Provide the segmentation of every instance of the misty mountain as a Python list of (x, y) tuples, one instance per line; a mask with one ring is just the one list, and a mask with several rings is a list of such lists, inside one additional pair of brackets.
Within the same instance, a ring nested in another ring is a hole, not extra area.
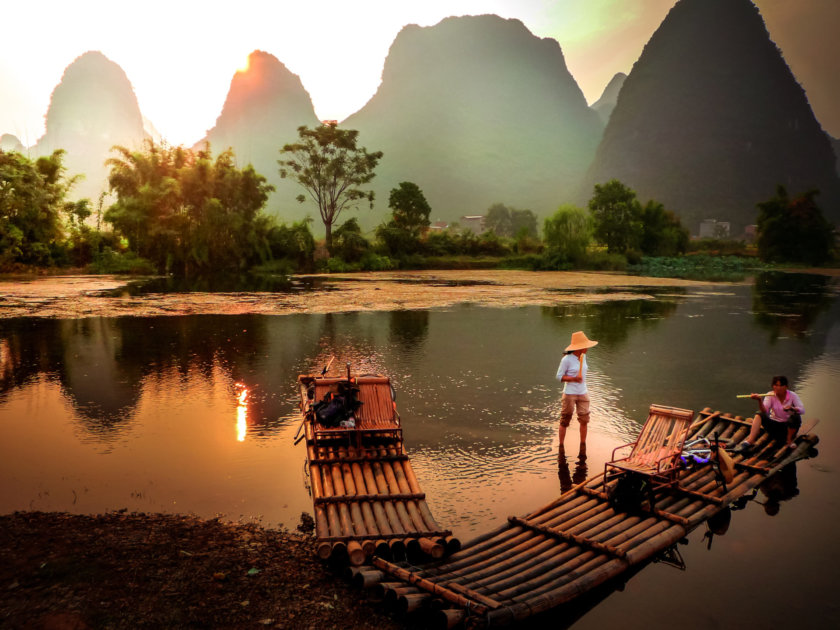
[(297, 128), (304, 125), (314, 127), (321, 123), (315, 113), (312, 102), (299, 77), (291, 72), (274, 56), (262, 51), (253, 51), (248, 58), (248, 67), (234, 75), (221, 113), (214, 126), (196, 146), (201, 147), (209, 141), (213, 153), (217, 154), (230, 147), (235, 152), (237, 164), (241, 167), (251, 164), (277, 188), (268, 205), (268, 211), (279, 213), (284, 220), (300, 219), (308, 212), (317, 218), (317, 208), (299, 205), (295, 198), (303, 190), (291, 180), (283, 180), (279, 177), (277, 160), (281, 157), (280, 147), (298, 140)]
[(3, 134), (0, 138), (0, 150), (7, 152), (24, 152), (25, 148), (17, 137), (11, 134)]
[(389, 49), (378, 91), (361, 110), (347, 119), (340, 126), (360, 130), (360, 145), (385, 153), (372, 184), (377, 196), (376, 212), (364, 210), (358, 216), (368, 227), (387, 217), (389, 192), (403, 181), (412, 181), (421, 187), (432, 208), (432, 219), (456, 220), (464, 214), (482, 214), (496, 201), (545, 216), (572, 197), (591, 160), (603, 129), (596, 113), (588, 107), (582, 92), (568, 70), (558, 42), (536, 37), (519, 21), (488, 15), (448, 18), (431, 27), (404, 26)]
[(780, 183), (793, 195), (815, 187), (822, 191), (817, 199), (828, 219), (840, 219), (840, 185), (828, 137), (815, 118), (805, 94), (769, 36), (759, 12), (750, 0), (679, 0), (649, 41), (625, 82), (587, 178), (585, 196), (591, 195), (592, 184), (616, 178), (637, 191), (641, 200), (656, 199), (680, 216), (685, 226), (696, 233), (699, 221), (706, 218), (732, 221), (734, 236), (757, 219), (756, 203), (772, 197)]
[(610, 81), (607, 85), (601, 96), (596, 102), (591, 105), (592, 109), (597, 112), (603, 124), (606, 125), (616, 105), (619, 93), (627, 77), (624, 73), (618, 72)]
[(111, 147), (115, 145), (138, 147), (147, 136), (133, 87), (121, 67), (97, 51), (89, 51), (78, 57), (66, 68), (61, 80), (52, 93), (46, 117), (46, 132), (32, 148), (33, 156), (49, 155), (56, 149), (65, 149), (64, 161), (68, 175), (82, 174), (86, 177), (74, 187), (71, 197), (96, 199), (101, 191), (107, 190), (107, 171), (104, 161), (112, 156)]

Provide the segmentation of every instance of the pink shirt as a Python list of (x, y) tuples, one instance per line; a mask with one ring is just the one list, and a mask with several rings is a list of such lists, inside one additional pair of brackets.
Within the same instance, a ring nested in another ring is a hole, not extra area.
[[(787, 421), (791, 413), (799, 413), (800, 415), (804, 413), (804, 408), (798, 396), (793, 392), (788, 390), (784, 401), (780, 401), (776, 395), (769, 395), (764, 398), (763, 403), (766, 410), (771, 419), (776, 421), (783, 422)], [(791, 411), (786, 411), (783, 407), (792, 407)]]

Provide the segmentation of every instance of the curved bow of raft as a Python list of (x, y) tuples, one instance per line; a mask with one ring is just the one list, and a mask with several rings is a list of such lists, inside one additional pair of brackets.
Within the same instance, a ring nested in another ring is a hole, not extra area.
[[(623, 474), (599, 474), (576, 486), (547, 505), (524, 516), (511, 516), (502, 526), (461, 545), (450, 531), (442, 529), (433, 518), (402, 446), (402, 434), (390, 381), (385, 376), (346, 378), (299, 377), (319, 554), (320, 558), (348, 557), (353, 581), (403, 612), (423, 611), (433, 617), (440, 628), (505, 626), (567, 603), (667, 551), (699, 525), (751, 491), (769, 477), (791, 463), (810, 457), (819, 438), (812, 435), (799, 436), (794, 449), (775, 444), (763, 433), (750, 454), (731, 452), (716, 462), (677, 469), (670, 483), (653, 483), (637, 505), (630, 509), (612, 499)], [(354, 428), (329, 429), (318, 424), (311, 406), (340, 381), (352, 380), (359, 389), (360, 406)], [(706, 409), (685, 430), (686, 442), (706, 437), (723, 445), (738, 444), (749, 432), (750, 420)]]

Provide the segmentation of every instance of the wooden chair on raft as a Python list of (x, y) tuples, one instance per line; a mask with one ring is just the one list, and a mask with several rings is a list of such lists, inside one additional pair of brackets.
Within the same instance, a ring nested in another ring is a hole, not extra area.
[[(605, 490), (609, 480), (628, 473), (649, 479), (651, 491), (665, 487), (677, 486), (680, 469), (677, 465), (694, 415), (694, 411), (658, 405), (651, 405), (648, 417), (636, 441), (618, 447), (613, 451), (612, 460), (605, 463), (604, 484)], [(616, 458), (617, 451), (628, 448), (632, 449), (626, 457)]]

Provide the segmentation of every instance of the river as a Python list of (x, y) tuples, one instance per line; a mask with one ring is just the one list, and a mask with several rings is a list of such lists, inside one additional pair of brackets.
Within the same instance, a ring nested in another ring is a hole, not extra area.
[[(296, 375), (318, 370), (334, 356), (330, 372), (387, 373), (395, 386), (407, 449), (435, 518), (464, 540), (548, 503), (571, 483), (599, 473), (615, 447), (634, 438), (652, 403), (753, 415), (756, 404), (735, 395), (768, 390), (773, 374), (785, 374), (806, 405), (806, 427), (818, 417), (819, 456), (799, 463), (778, 489), (769, 488), (732, 515), (728, 532), (710, 537), (701, 527), (680, 548), (680, 568), (656, 562), (635, 575), (621, 592), (610, 591), (579, 607), (574, 617), (547, 621), (588, 629), (633, 619), (632, 627), (665, 625), (666, 619), (690, 628), (762, 626), (836, 627), (840, 622), (840, 607), (833, 596), (840, 547), (833, 535), (840, 513), (837, 497), (838, 415), (828, 397), (840, 387), (840, 288), (835, 277), (777, 273), (760, 275), (753, 283), (646, 288), (635, 298), (623, 289), (619, 299), (514, 305), (491, 306), (455, 303), (424, 309), (294, 314), (158, 315), (68, 318), (15, 317), (0, 319), (0, 514), (17, 510), (179, 512), (294, 529), (302, 512), (311, 512), (303, 446), (292, 444), (298, 427)], [(592, 416), (585, 458), (578, 453), (576, 422), (568, 432), (565, 458), (558, 458), (557, 428), (560, 388), (554, 377), (562, 350), (575, 329), (600, 342), (588, 355)]]

